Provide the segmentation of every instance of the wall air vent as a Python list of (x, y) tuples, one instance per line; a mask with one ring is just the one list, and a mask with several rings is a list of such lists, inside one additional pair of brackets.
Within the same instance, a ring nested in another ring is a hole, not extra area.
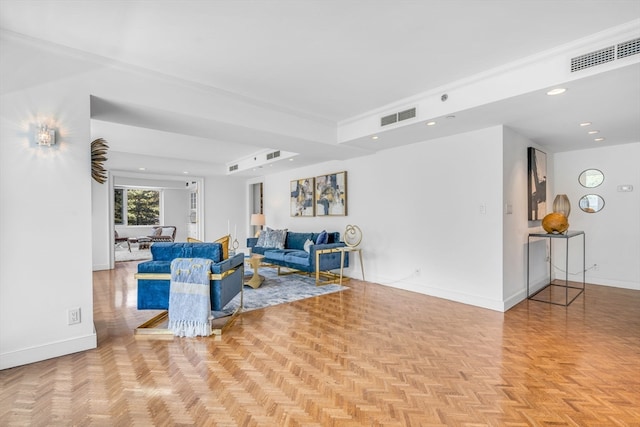
[(398, 121), (397, 118), (397, 114), (395, 113), (381, 118), (381, 126), (384, 126), (395, 123)]
[(229, 166), (229, 172), (232, 172), (238, 170), (238, 166), (236, 163), (235, 165)]
[(621, 43), (617, 45), (617, 58), (619, 59), (630, 56), (640, 53), (640, 38)]
[(606, 48), (573, 58), (571, 60), (571, 72), (573, 72), (588, 68), (608, 62), (615, 60), (615, 46), (611, 46)]
[(412, 108), (407, 110), (399, 112), (398, 115), (398, 121), (401, 121), (413, 118), (417, 117), (416, 116), (416, 108)]
[(280, 151), (274, 151), (276, 152), (268, 153), (266, 157), (268, 161), (269, 160), (280, 157)]

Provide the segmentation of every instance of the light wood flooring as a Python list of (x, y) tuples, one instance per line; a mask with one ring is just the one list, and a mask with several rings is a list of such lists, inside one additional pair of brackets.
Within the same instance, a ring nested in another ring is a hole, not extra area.
[(94, 273), (95, 317), (99, 348), (0, 372), (0, 426), (350, 426), (640, 426), (640, 292), (592, 285), (568, 308), (527, 300), (504, 314), (352, 279), (348, 291), (245, 313), (220, 337), (160, 340), (134, 338), (133, 329), (156, 312), (136, 311), (135, 263), (118, 263), (115, 270)]

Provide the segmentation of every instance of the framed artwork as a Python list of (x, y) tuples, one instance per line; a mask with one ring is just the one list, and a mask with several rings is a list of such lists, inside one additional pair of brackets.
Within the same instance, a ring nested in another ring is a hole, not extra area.
[(546, 191), (547, 169), (546, 153), (543, 152), (533, 147), (528, 147), (528, 220), (533, 221), (541, 220), (546, 214)]
[(314, 178), (305, 178), (296, 180), (290, 182), (290, 215), (296, 217), (314, 217)]
[(315, 188), (315, 194), (316, 216), (347, 216), (347, 171), (335, 173), (316, 177)]

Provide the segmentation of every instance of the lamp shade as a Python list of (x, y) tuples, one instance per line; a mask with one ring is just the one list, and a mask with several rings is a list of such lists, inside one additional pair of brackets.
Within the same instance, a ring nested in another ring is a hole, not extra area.
[(250, 224), (256, 226), (261, 226), (265, 225), (265, 218), (264, 214), (252, 214), (251, 217)]

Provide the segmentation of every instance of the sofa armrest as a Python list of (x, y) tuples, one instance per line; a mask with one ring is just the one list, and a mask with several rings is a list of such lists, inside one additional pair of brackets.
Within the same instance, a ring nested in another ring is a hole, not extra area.
[(217, 274), (221, 274), (229, 270), (236, 268), (244, 263), (244, 253), (239, 253), (225, 260), (212, 264), (211, 269), (212, 273)]
[[(311, 245), (309, 253), (311, 266), (314, 271), (316, 270), (316, 252), (327, 250), (327, 253), (319, 253), (319, 271), (325, 271), (340, 268), (341, 251), (330, 251), (333, 249), (346, 246), (344, 242), (339, 242), (335, 243), (316, 245)], [(345, 255), (344, 268), (349, 266), (348, 252)]]

